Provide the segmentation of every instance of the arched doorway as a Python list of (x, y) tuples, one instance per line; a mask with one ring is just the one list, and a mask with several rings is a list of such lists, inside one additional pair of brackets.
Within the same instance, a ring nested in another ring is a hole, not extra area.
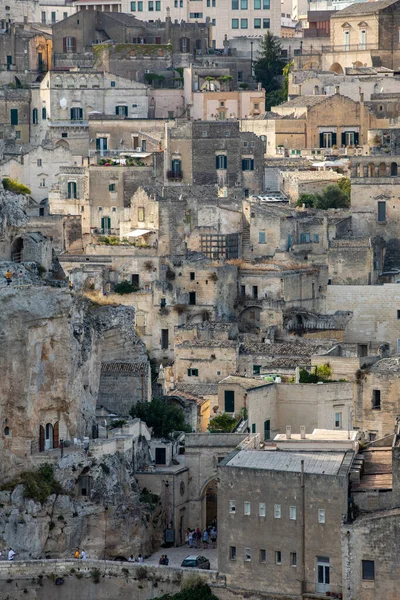
[(338, 63), (336, 62), (332, 64), (329, 70), (329, 71), (334, 72), (338, 74), (344, 74), (344, 72), (342, 66)]
[(217, 523), (217, 479), (212, 479), (205, 485), (203, 489), (202, 500), (202, 525), (203, 529)]
[(54, 438), (54, 431), (53, 426), (51, 423), (47, 423), (45, 427), (45, 450), (48, 450), (53, 448)]
[(11, 258), (13, 262), (22, 262), (23, 260), (23, 241), (22, 237), (16, 237), (12, 243), (11, 248)]

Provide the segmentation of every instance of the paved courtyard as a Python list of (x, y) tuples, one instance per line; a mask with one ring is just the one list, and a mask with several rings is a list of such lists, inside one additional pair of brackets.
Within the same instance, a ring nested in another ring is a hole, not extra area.
[(144, 561), (144, 564), (154, 565), (158, 563), (162, 554), (167, 554), (169, 561), (169, 566), (180, 566), (185, 557), (189, 555), (202, 555), (210, 560), (210, 568), (216, 570), (217, 570), (217, 549), (208, 548), (204, 550), (202, 549), (191, 549), (187, 546), (180, 546), (182, 547), (170, 548), (163, 548), (156, 552)]

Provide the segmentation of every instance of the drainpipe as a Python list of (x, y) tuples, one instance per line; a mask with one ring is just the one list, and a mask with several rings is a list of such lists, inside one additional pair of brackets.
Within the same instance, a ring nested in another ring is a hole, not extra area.
[(306, 510), (305, 501), (305, 493), (304, 470), (304, 460), (301, 460), (301, 488), (302, 510), (302, 543), (301, 554), (302, 566), (301, 592), (303, 595), (306, 591), (306, 577), (305, 542), (305, 534), (306, 530), (305, 525)]

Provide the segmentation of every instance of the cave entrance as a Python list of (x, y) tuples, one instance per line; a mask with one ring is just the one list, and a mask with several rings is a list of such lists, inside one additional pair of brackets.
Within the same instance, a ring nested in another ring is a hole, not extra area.
[(11, 260), (18, 263), (23, 261), (23, 249), (24, 243), (22, 238), (21, 237), (17, 237), (12, 243), (11, 248)]

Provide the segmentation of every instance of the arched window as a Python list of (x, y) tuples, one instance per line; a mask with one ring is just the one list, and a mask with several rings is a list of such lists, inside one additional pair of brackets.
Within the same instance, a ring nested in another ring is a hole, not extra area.
[(391, 164), (391, 176), (397, 176), (398, 174), (398, 167), (397, 163), (393, 162)]
[(72, 36), (68, 36), (63, 38), (63, 52), (68, 53), (75, 53), (76, 51), (76, 38)]
[(10, 430), (8, 426), (6, 426), (4, 430), (4, 434), (5, 436), (9, 436), (10, 434)]

